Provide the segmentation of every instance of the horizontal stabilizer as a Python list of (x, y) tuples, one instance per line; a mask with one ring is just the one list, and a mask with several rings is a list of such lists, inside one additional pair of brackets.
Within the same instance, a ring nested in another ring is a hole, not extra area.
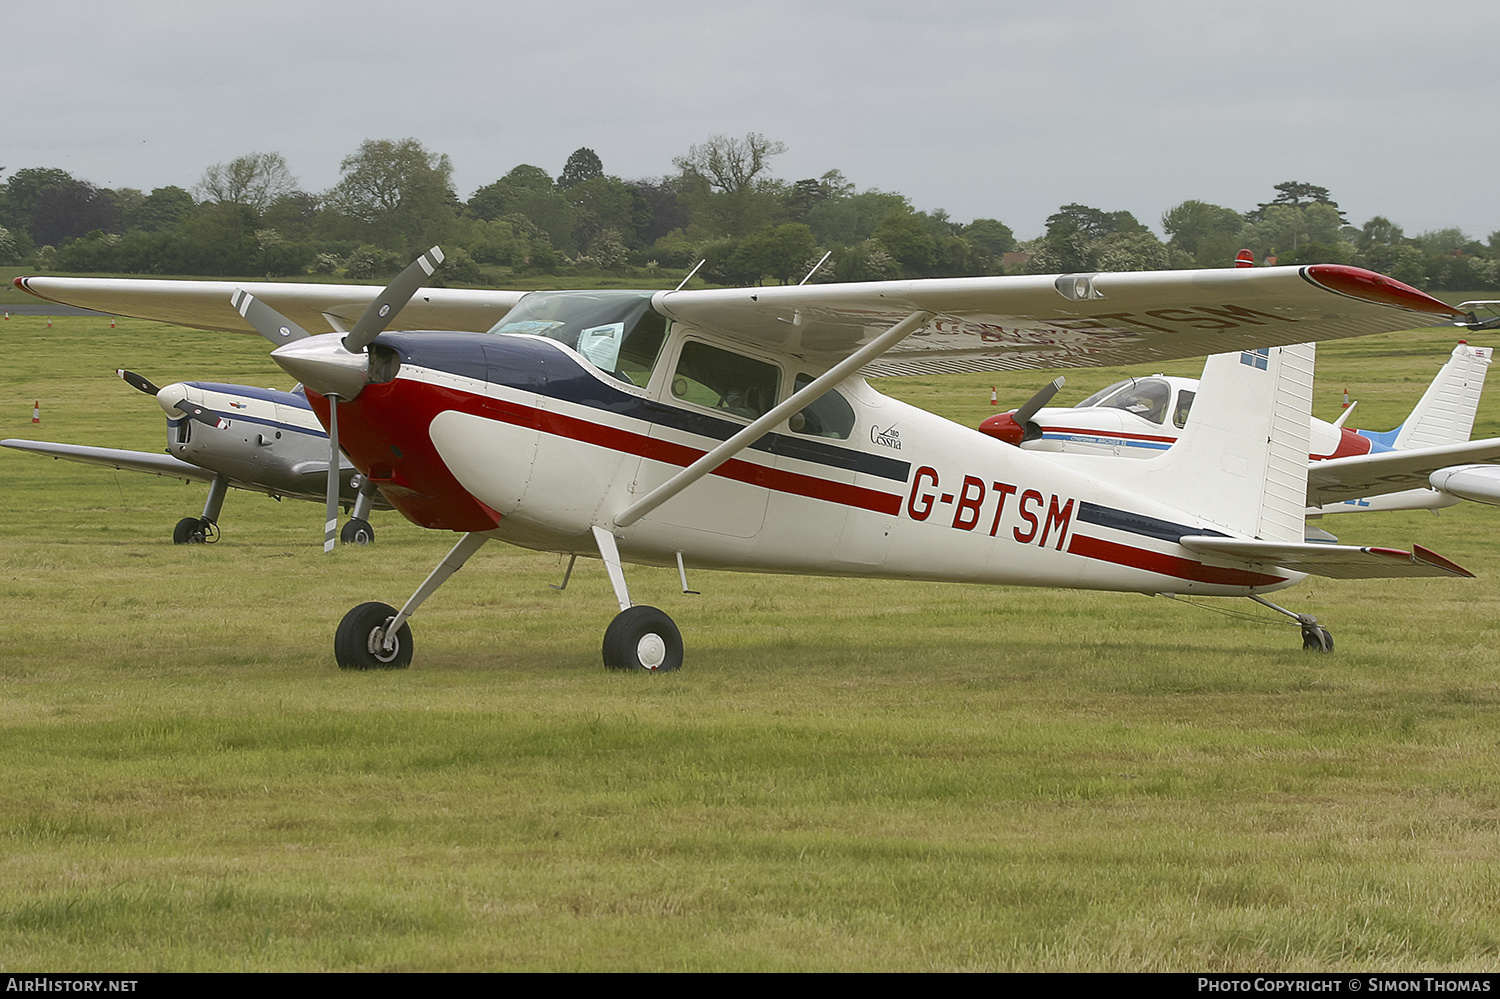
[(1307, 506), (1312, 507), (1429, 486), (1429, 478), (1434, 472), (1447, 467), (1500, 459), (1500, 438), (1487, 438), (1461, 443), (1327, 459), (1310, 463), (1307, 486)]
[(1283, 543), (1209, 536), (1184, 536), (1179, 543), (1185, 548), (1202, 555), (1212, 555), (1268, 566), (1277, 566), (1296, 571), (1333, 578), (1460, 577), (1473, 578), (1473, 574), (1454, 563), (1420, 546), (1414, 546), (1411, 552), (1397, 549), (1302, 543)]

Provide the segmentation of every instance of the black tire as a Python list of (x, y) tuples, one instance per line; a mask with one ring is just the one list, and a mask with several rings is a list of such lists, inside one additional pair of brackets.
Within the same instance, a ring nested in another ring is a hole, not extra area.
[(340, 533), (340, 541), (345, 544), (368, 545), (374, 543), (374, 532), (372, 527), (367, 521), (360, 519), (351, 519), (345, 523)]
[(187, 517), (181, 520), (176, 524), (173, 533), (173, 544), (204, 544), (207, 537), (207, 532), (204, 521), (200, 518)]
[(1302, 629), (1304, 651), (1310, 651), (1330, 653), (1334, 650), (1334, 643), (1330, 632), (1324, 627), (1313, 625), (1305, 625)]
[(612, 620), (605, 633), (603, 644), (603, 657), (606, 667), (616, 669), (668, 672), (680, 669), (683, 659), (683, 644), (679, 630), (669, 616), (657, 608), (646, 606), (635, 606), (623, 611)]
[(382, 652), (379, 643), (386, 624), (396, 616), (397, 611), (388, 605), (378, 602), (368, 602), (357, 606), (345, 615), (337, 629), (335, 637), (335, 656), (340, 669), (362, 670), (407, 668), (412, 660), (413, 644), (409, 624), (403, 623), (396, 636), (396, 648), (389, 654)]

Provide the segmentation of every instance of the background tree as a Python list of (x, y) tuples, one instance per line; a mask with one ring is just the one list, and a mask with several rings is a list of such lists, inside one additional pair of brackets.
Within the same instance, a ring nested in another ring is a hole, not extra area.
[(1245, 225), (1245, 217), (1232, 209), (1195, 200), (1188, 200), (1167, 211), (1162, 217), (1162, 227), (1169, 237), (1168, 247), (1188, 255), (1197, 267), (1229, 267), (1233, 265), (1236, 253), (1241, 248), (1239, 234)]
[(586, 147), (581, 147), (570, 154), (556, 183), (558, 188), (566, 190), (586, 181), (600, 177), (604, 174), (602, 162), (594, 151)]
[(125, 224), (127, 229), (148, 232), (159, 232), (170, 231), (191, 213), (196, 203), (190, 193), (181, 187), (169, 186), (154, 189), (133, 208), (125, 213)]
[(405, 252), (440, 242), (451, 229), (457, 203), (451, 184), (452, 166), (447, 156), (429, 152), (416, 138), (400, 140), (365, 140), (357, 152), (341, 161), (342, 180), (327, 195), (328, 206), (350, 224), (352, 230), (380, 247)]
[(121, 229), (120, 213), (106, 192), (85, 181), (72, 180), (46, 189), (38, 195), (32, 211), (32, 237), (38, 245), (57, 245), (95, 230), (108, 233), (119, 233)]
[(1274, 206), (1285, 206), (1298, 207), (1310, 204), (1320, 204), (1328, 206), (1339, 212), (1340, 225), (1348, 224), (1336, 202), (1331, 199), (1327, 188), (1300, 182), (1289, 181), (1273, 185), (1278, 195), (1271, 202), (1259, 204), (1255, 210), (1245, 213), (1246, 221), (1259, 222), (1265, 219), (1267, 211)]
[(264, 213), (274, 201), (298, 191), (297, 183), (280, 153), (249, 153), (226, 163), (216, 164), (206, 169), (197, 186), (199, 200), (246, 206), (257, 215)]

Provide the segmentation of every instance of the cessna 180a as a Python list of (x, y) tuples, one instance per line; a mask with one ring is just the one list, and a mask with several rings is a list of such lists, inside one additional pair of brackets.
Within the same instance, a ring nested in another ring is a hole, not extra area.
[[(603, 636), (607, 666), (670, 671), (683, 662), (682, 636), (664, 611), (633, 603), (622, 566), (628, 562), (678, 567), (697, 568), (1249, 597), (1298, 621), (1305, 648), (1332, 649), (1327, 629), (1264, 598), (1312, 573), (1336, 577), (1470, 576), (1435, 553), (1303, 542), (1314, 341), (1471, 318), (1397, 281), (1347, 266), (1003, 277), (692, 291), (468, 292), (419, 296), (403, 323), (427, 331), (384, 331), (442, 257), (434, 248), (384, 291), (251, 285), (231, 313), (228, 292), (212, 311), (200, 283), (17, 279), (18, 286), (53, 300), (209, 328), (252, 328), (278, 346), (271, 356), (299, 380), (332, 439), (402, 515), (420, 525), (462, 536), (400, 609), (373, 601), (353, 608), (335, 629), (335, 657), (343, 668), (405, 667), (412, 659), (411, 614), (490, 540), (603, 561), (620, 609)], [(1145, 363), (1211, 353), (1198, 406), (1177, 445), (1145, 461), (1026, 452), (875, 392), (865, 376)], [(347, 319), (328, 300), (363, 293), (369, 307), (342, 335), (310, 335), (289, 314)], [(497, 320), (472, 324), (487, 307)]]
[[(1351, 405), (1335, 424), (1312, 418), (1306, 513), (1310, 518), (1340, 512), (1444, 508), (1465, 499), (1500, 504), (1500, 468), (1475, 463), (1500, 459), (1500, 438), (1469, 440), (1492, 351), (1459, 342), (1408, 418), (1392, 432), (1353, 430), (1343, 425), (1355, 408)], [(1178, 439), (1201, 392), (1199, 380), (1158, 374), (1121, 380), (1085, 398), (1074, 407), (1045, 407), (1057, 385), (1047, 386), (1020, 409), (990, 417), (980, 424), (981, 432), (1030, 450), (1148, 458), (1169, 448)]]
[[(115, 373), (133, 387), (156, 398), (167, 417), (167, 449), (159, 453), (21, 439), (0, 440), (0, 446), (71, 461), (208, 483), (209, 489), (200, 517), (183, 517), (174, 527), (173, 540), (177, 544), (214, 542), (219, 536), (219, 517), (229, 488), (263, 492), (275, 498), (325, 499), (330, 457), (328, 438), (299, 386), (291, 392), (211, 382), (176, 382), (160, 388), (137, 373), (118, 369)], [(367, 518), (374, 507), (390, 509), (372, 485), (345, 457), (337, 456), (338, 500), (352, 511), (339, 536), (344, 543), (369, 544), (375, 533)]]

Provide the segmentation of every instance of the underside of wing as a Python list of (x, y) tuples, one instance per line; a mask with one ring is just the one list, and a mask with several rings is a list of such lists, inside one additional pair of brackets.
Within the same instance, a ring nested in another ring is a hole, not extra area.
[(214, 473), (166, 454), (19, 439), (0, 440), (0, 446), (36, 454), (82, 463), (176, 478), (186, 481), (213, 481)]
[(1267, 567), (1279, 567), (1330, 578), (1463, 577), (1473, 578), (1473, 574), (1454, 563), (1420, 546), (1414, 546), (1411, 552), (1397, 549), (1316, 544), (1281, 543), (1208, 536), (1187, 536), (1180, 539), (1180, 545), (1198, 554), (1213, 555)]
[(1310, 462), (1307, 489), (1307, 505), (1313, 507), (1407, 490), (1428, 487), (1431, 474), (1446, 467), (1500, 459), (1500, 438), (1488, 438), (1457, 444), (1353, 456)]
[(671, 318), (723, 338), (831, 365), (913, 312), (930, 312), (936, 317), (865, 369), (868, 375), (890, 375), (1122, 365), (1391, 331), (1460, 321), (1465, 314), (1393, 279), (1352, 267), (1320, 264), (1296, 267), (970, 278), (657, 293), (653, 305)]
[[(27, 276), (14, 279), (15, 286), (46, 301), (122, 316), (165, 322), (193, 328), (255, 334), (255, 330), (229, 303), (236, 289), (243, 289), (310, 332), (348, 331), (382, 290), (379, 286), (302, 283), (247, 283), (204, 281)], [(402, 309), (402, 325), (414, 329), (485, 331), (503, 317), (520, 298), (523, 292), (435, 288), (422, 290)]]

